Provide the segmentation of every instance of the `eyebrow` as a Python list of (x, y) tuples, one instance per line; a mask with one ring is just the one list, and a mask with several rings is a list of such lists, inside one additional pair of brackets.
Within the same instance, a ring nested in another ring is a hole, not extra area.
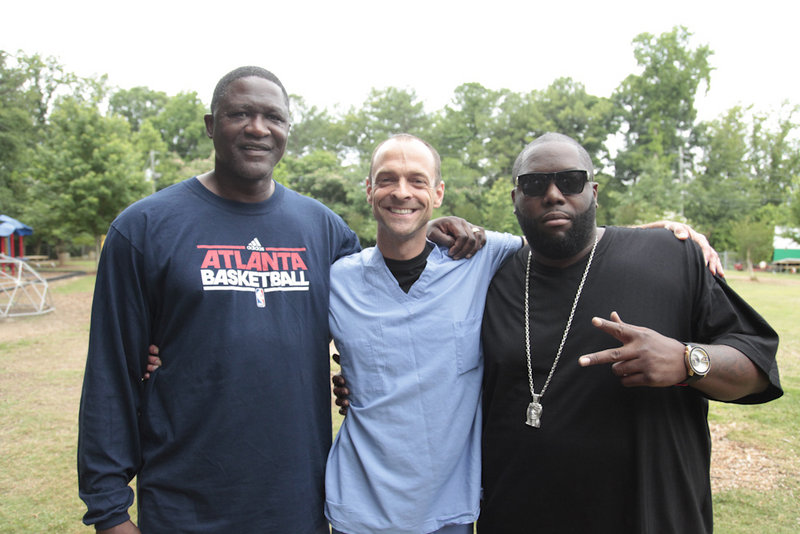
[(251, 112), (255, 111), (260, 112), (264, 112), (277, 113), (288, 116), (289, 112), (284, 108), (269, 104), (264, 105), (246, 101), (244, 102), (228, 102), (225, 108), (230, 109), (242, 110)]

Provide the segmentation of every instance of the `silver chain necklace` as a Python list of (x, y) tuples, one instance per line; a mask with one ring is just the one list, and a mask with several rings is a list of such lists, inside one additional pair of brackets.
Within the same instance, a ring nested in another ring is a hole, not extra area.
[(525, 336), (528, 378), (532, 402), (528, 405), (526, 415), (526, 424), (532, 427), (539, 428), (541, 424), (542, 407), (541, 400), (552, 378), (559, 360), (569, 332), (576, 308), (595, 253), (599, 238), (597, 234), (585, 269), (577, 290), (575, 297), (556, 355), (548, 376), (539, 394), (534, 393), (533, 373), (531, 364), (529, 294), (530, 274), (532, 250), (529, 250), (526, 272), (525, 285)]

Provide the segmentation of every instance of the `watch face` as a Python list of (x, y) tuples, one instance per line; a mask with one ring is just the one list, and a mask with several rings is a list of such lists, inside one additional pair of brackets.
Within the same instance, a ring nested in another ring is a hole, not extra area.
[(703, 348), (695, 347), (690, 351), (689, 358), (690, 362), (689, 362), (692, 369), (696, 374), (703, 375), (708, 372), (710, 365), (710, 360), (707, 353)]

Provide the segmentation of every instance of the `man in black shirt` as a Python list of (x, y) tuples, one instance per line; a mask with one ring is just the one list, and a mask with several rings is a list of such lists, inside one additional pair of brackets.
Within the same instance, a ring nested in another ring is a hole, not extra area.
[(512, 257), (496, 275), (489, 291), (483, 325), (484, 375), (483, 499), (479, 527), (480, 532), (590, 532), (594, 533), (711, 532), (710, 439), (706, 418), (709, 398), (746, 404), (769, 401), (782, 395), (775, 358), (778, 340), (770, 326), (720, 279), (709, 274), (696, 244), (676, 240), (666, 231), (595, 226), (597, 189), (588, 153), (575, 140), (559, 134), (546, 134), (525, 147), (512, 168), (516, 183), (512, 194), (516, 216), (530, 245)]

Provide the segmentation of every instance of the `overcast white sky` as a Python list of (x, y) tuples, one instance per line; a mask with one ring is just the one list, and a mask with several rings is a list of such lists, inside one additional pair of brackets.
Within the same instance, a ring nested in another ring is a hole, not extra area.
[(0, 50), (55, 56), (70, 71), (82, 76), (108, 74), (111, 85), (126, 88), (142, 85), (173, 95), (181, 91), (195, 91), (207, 104), (216, 81), (230, 69), (249, 63), (268, 68), (280, 77), (289, 92), (303, 96), (310, 105), (345, 108), (362, 103), (370, 89), (391, 86), (414, 89), (430, 113), (448, 102), (455, 86), (475, 81), (490, 89), (506, 88), (519, 92), (546, 88), (556, 77), (567, 76), (583, 83), (591, 94), (608, 97), (626, 75), (637, 72), (631, 40), (643, 31), (658, 35), (680, 24), (689, 28), (695, 44), (708, 44), (715, 54), (710, 59), (714, 69), (709, 95), (697, 104), (702, 119), (713, 118), (736, 104), (753, 105), (758, 111), (773, 111), (784, 100), (800, 105), (800, 72), (798, 68), (800, 1), (674, 0), (651, 2), (645, 0), (567, 1), (515, 0), (408, 0), (392, 2), (373, 0), (215, 1), (141, 0), (137, 2), (36, 0), (7, 2), (0, 17)]

